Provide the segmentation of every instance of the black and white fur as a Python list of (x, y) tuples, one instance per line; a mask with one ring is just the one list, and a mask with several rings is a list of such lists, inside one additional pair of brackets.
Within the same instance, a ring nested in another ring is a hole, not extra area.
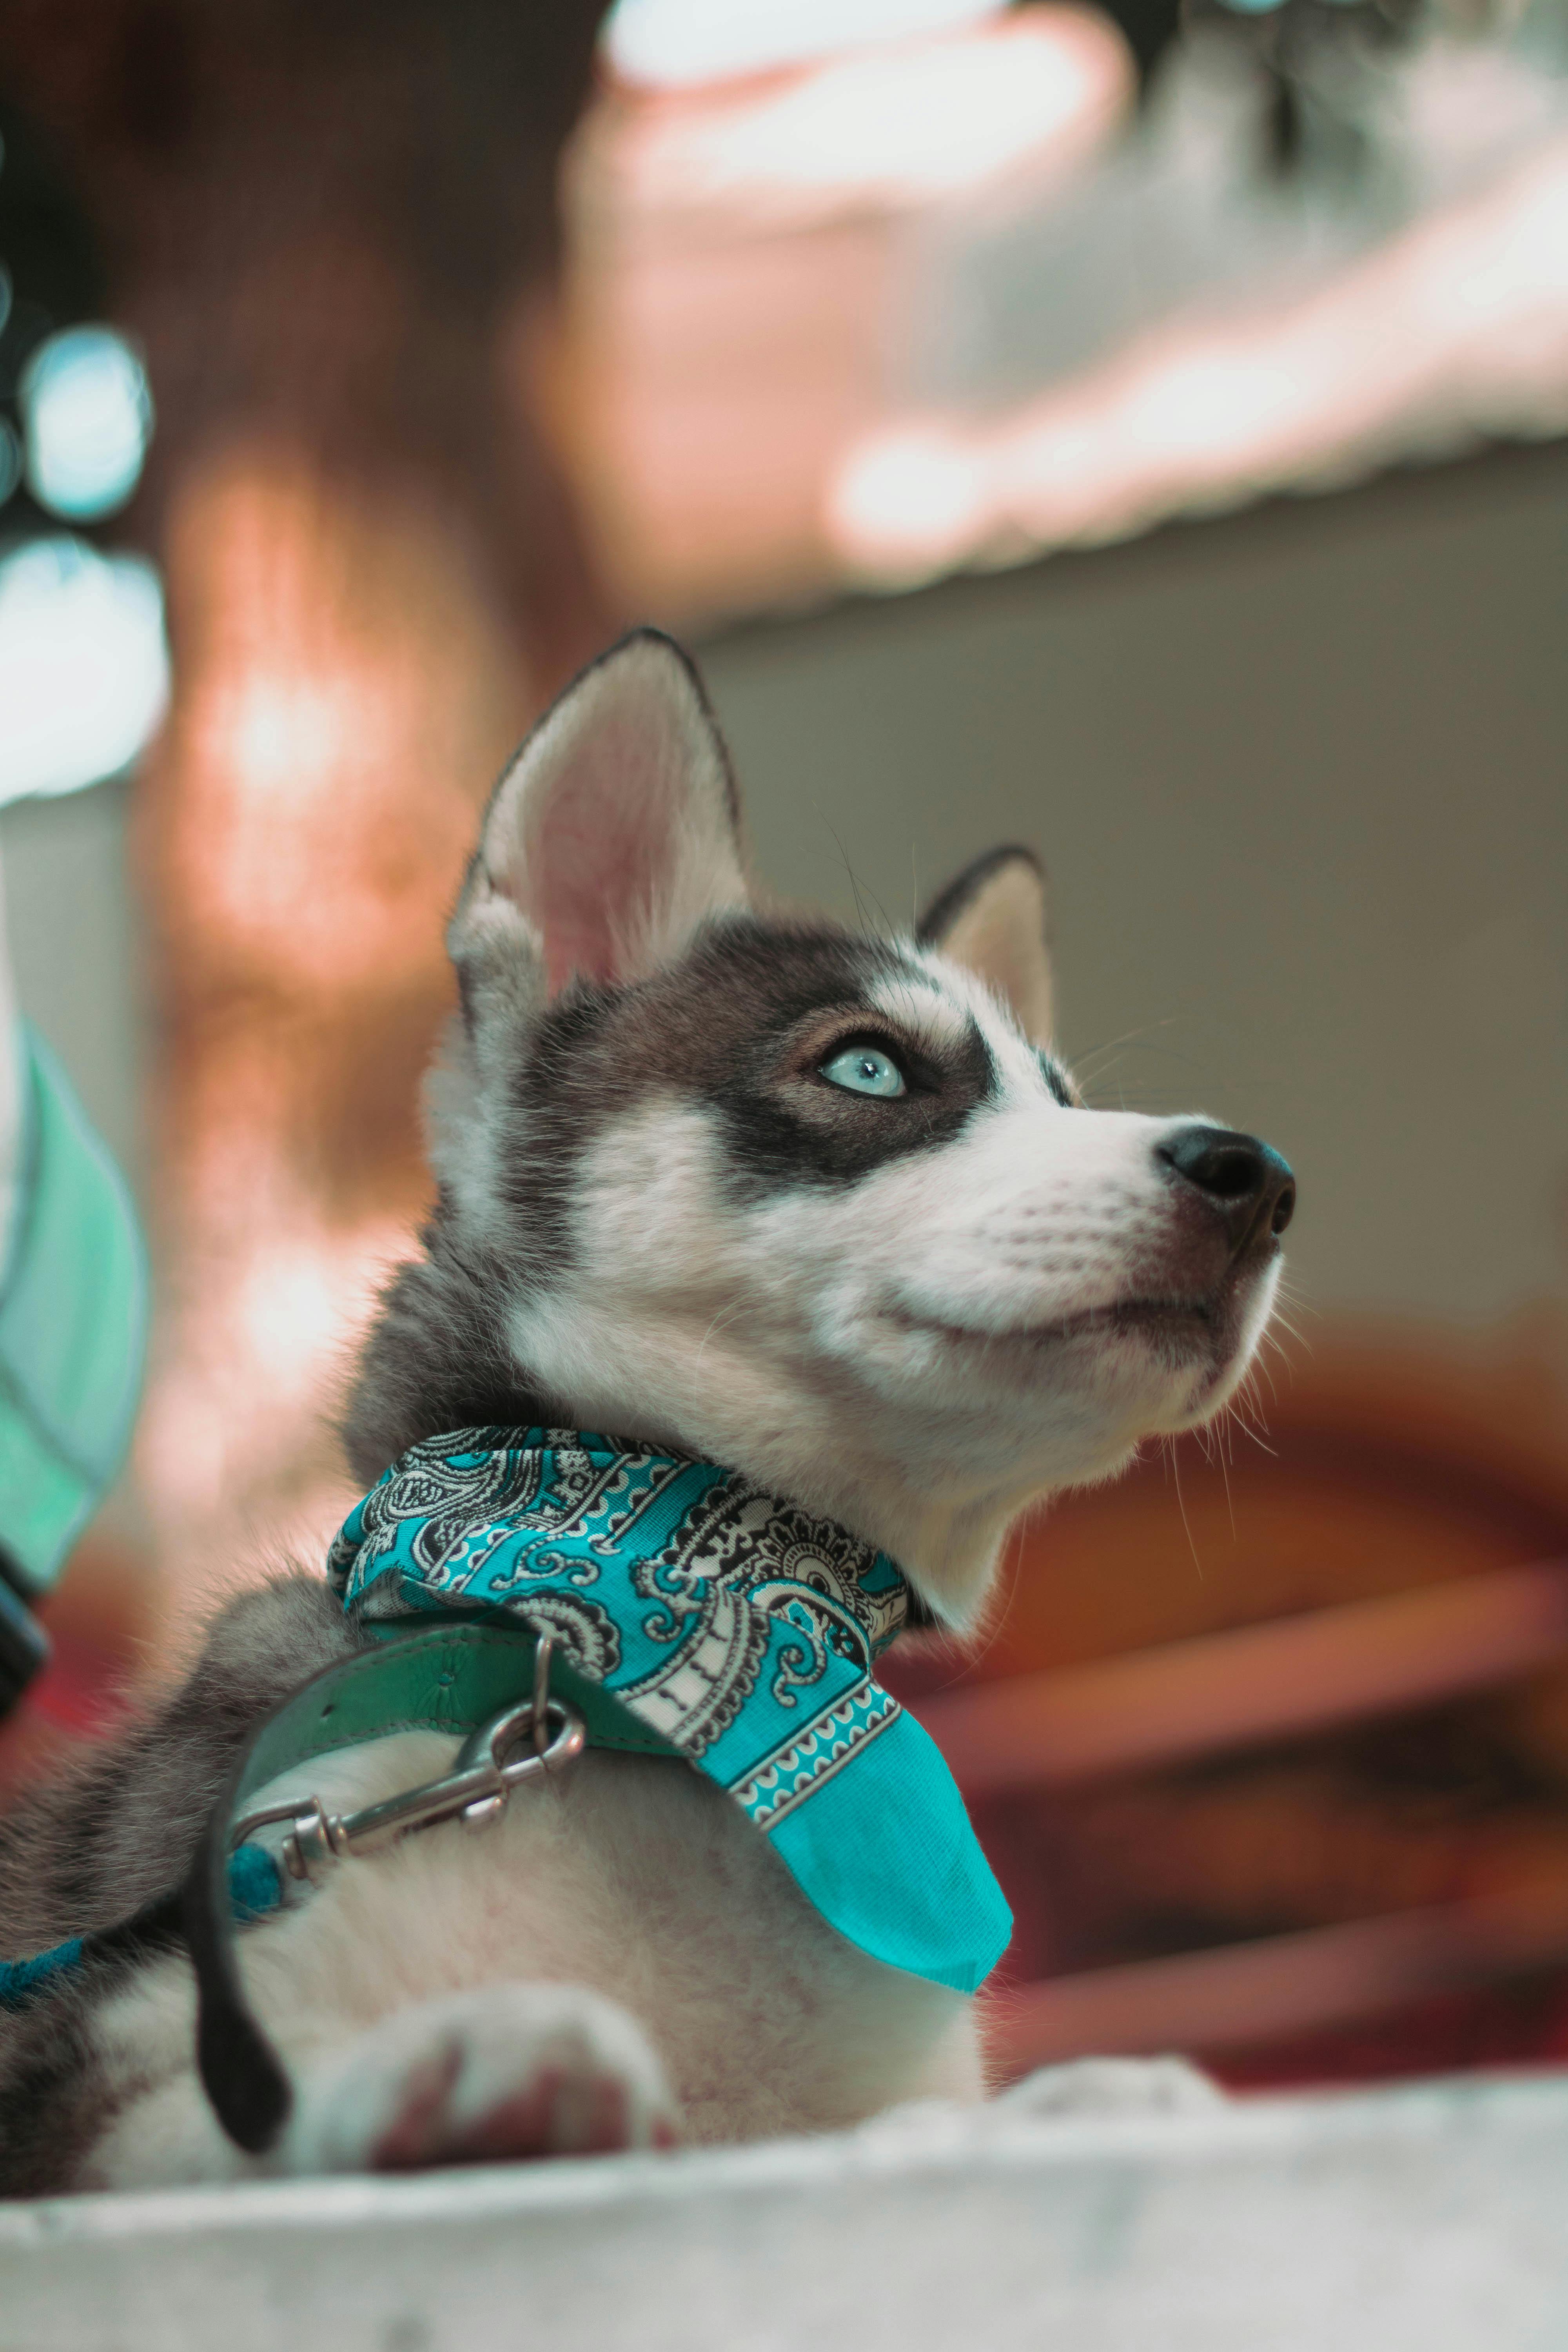
[[(914, 938), (878, 940), (766, 911), (747, 877), (729, 763), (693, 670), (668, 639), (640, 633), (586, 671), (539, 726), (497, 788), (448, 934), (463, 1008), (429, 1087), (437, 1210), (383, 1304), (346, 1420), (349, 1458), (366, 1484), (416, 1439), (479, 1423), (584, 1425), (719, 1461), (845, 1525), (900, 1559), (929, 1619), (962, 1633), (980, 1621), (1005, 1530), (1038, 1497), (1124, 1465), (1142, 1439), (1202, 1423), (1236, 1389), (1270, 1312), (1289, 1172), (1260, 1146), (1188, 1121), (1087, 1110), (1051, 1050), (1043, 881), (1026, 852), (996, 852), (945, 892)], [(0, 2025), (0, 2189), (13, 2193), (395, 2166), (835, 2127), (921, 2096), (978, 2099), (984, 2088), (973, 2004), (868, 1959), (826, 1927), (731, 1800), (681, 1765), (592, 1753), (563, 1789), (529, 1796), (482, 1838), (443, 1828), (337, 1873), (242, 1942), (251, 2000), (292, 2069), (296, 2107), (282, 2145), (260, 2166), (226, 2141), (195, 2080), (191, 1972), (177, 1950), (106, 1959)], [(18, 1955), (122, 1916), (179, 1877), (239, 1738), (290, 1686), (359, 1640), (316, 1577), (292, 1576), (225, 1612), (192, 1678), (160, 1717), (25, 1810), (0, 1843), (0, 1946)], [(392, 1792), (444, 1769), (446, 1743), (403, 1734), (297, 1775), (335, 1808)], [(897, 1096), (847, 1092), (824, 1071), (858, 1045), (886, 1055), (905, 1080)]]

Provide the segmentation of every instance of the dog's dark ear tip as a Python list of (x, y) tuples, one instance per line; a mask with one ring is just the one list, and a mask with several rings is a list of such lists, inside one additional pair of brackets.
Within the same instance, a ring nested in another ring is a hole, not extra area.
[(542, 715), (500, 779), (482, 818), (478, 848), (447, 934), (453, 962), (474, 961), (506, 1007), (546, 1003), (578, 977), (618, 985), (675, 960), (704, 919), (749, 903), (735, 783), (725, 744), (694, 664), (671, 636), (647, 625), (630, 632), (584, 669)]
[(1039, 884), (1043, 910), (1048, 903), (1048, 872), (1040, 856), (1029, 845), (1016, 842), (1000, 845), (980, 855), (956, 875), (927, 907), (917, 923), (915, 937), (921, 945), (937, 946), (970, 909), (984, 889), (1005, 870), (1020, 865), (1029, 869)]
[(732, 822), (739, 823), (739, 797), (729, 751), (719, 726), (703, 676), (695, 657), (680, 641), (655, 623), (638, 623), (586, 667), (577, 681), (597, 669), (637, 650), (657, 654), (666, 664), (667, 673), (673, 668), (691, 696), (700, 718), (710, 731), (722, 768)]
[(680, 673), (685, 682), (693, 689), (706, 711), (710, 704), (697, 661), (683, 644), (665, 629), (653, 623), (639, 623), (628, 629), (586, 664), (563, 692), (562, 698), (594, 673), (639, 652), (656, 656)]
[(1007, 1004), (1024, 1034), (1038, 1046), (1048, 1043), (1052, 1019), (1047, 872), (1036, 853), (1025, 845), (1006, 844), (984, 854), (960, 873), (927, 910), (916, 934), (919, 944), (935, 950), (974, 974)]
[(637, 623), (625, 631), (599, 658), (603, 659), (611, 657), (619, 651), (639, 643), (656, 645), (675, 654), (687, 667), (694, 667), (689, 653), (668, 631), (651, 622)]

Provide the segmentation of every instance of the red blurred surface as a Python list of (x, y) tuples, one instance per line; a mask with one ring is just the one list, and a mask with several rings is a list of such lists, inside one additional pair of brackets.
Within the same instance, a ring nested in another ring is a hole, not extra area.
[(0, 1807), (91, 1743), (108, 1736), (125, 1721), (151, 1664), (153, 1587), (143, 1560), (119, 1545), (91, 1535), (78, 1549), (58, 1590), (36, 1611), (51, 1641), (50, 1659), (0, 1725)]
[(1062, 1501), (1016, 1544), (1005, 1602), (972, 1659), (939, 1645), (902, 1654), (888, 1678), (942, 1738), (1018, 1922), (994, 2010), (994, 2047), (1005, 2072), (1086, 2050), (1189, 2048), (1238, 2085), (1363, 2078), (1557, 2057), (1568, 2033), (1568, 1663), (1560, 1566), (1568, 1550), (1568, 1445), (1556, 1340), (1536, 1334), (1500, 1351), (1326, 1345), (1271, 1411), (1267, 1444), (1151, 1455), (1121, 1484)]

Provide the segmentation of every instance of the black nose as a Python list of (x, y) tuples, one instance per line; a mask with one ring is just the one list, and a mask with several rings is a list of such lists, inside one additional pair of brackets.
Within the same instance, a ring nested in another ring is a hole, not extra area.
[(1296, 1189), (1292, 1170), (1279, 1154), (1251, 1135), (1194, 1123), (1157, 1147), (1155, 1157), (1207, 1196), (1224, 1216), (1234, 1253), (1268, 1234), (1280, 1235), (1289, 1223), (1295, 1207)]

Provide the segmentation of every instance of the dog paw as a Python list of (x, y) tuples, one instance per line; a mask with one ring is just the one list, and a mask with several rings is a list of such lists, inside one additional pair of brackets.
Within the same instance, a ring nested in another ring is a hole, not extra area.
[(1227, 2103), (1218, 2087), (1185, 2060), (1171, 2057), (1149, 2061), (1113, 2058), (1086, 2059), (1040, 2069), (994, 2097), (973, 2103), (934, 2099), (915, 2102), (887, 2110), (860, 2126), (861, 2137), (874, 2145), (909, 2154), (976, 2147), (1005, 2137), (1020, 2125), (1083, 2119), (1177, 2116), (1209, 2112)]
[(1006, 2089), (989, 2104), (989, 2112), (1012, 2120), (1184, 2115), (1210, 2111), (1226, 2104), (1225, 2095), (1210, 2078), (1183, 2058), (1168, 2056), (1155, 2059), (1088, 2058), (1040, 2069)]
[(400, 2170), (667, 2147), (679, 2137), (677, 2112), (658, 2060), (631, 2016), (597, 1995), (577, 1988), (530, 1985), (491, 1988), (427, 2003), (388, 2019), (300, 2083), (279, 2166), (289, 2173)]

